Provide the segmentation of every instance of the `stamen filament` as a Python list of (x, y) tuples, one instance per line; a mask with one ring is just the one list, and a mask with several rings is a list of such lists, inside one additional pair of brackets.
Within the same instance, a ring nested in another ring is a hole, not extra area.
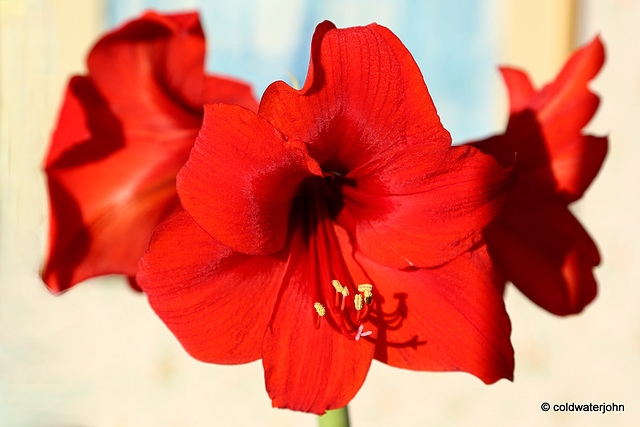
[(342, 293), (343, 287), (339, 281), (337, 280), (332, 280), (332, 284), (336, 291), (335, 300), (335, 304), (334, 304), (337, 308), (340, 304), (340, 294)]
[(319, 329), (320, 325), (321, 319), (326, 313), (326, 309), (325, 308), (321, 303), (317, 302), (315, 304), (314, 302), (314, 307), (318, 315), (317, 317), (316, 324), (316, 329)]
[(349, 291), (347, 287), (345, 286), (343, 286), (341, 291), (342, 297), (341, 311), (344, 311), (345, 307), (346, 297), (349, 296)]
[(354, 298), (354, 303), (356, 310), (357, 310), (355, 323), (357, 324), (360, 322), (362, 311), (361, 313), (363, 306), (363, 299), (361, 294), (357, 294)]

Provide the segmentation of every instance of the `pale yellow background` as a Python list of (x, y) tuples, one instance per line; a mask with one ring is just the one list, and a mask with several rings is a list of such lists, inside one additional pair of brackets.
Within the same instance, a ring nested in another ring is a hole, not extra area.
[[(0, 426), (315, 426), (316, 417), (270, 408), (259, 363), (236, 367), (206, 365), (189, 358), (149, 308), (143, 296), (131, 292), (121, 280), (99, 280), (84, 284), (61, 297), (52, 297), (37, 278), (46, 242), (46, 191), (40, 167), (66, 81), (71, 73), (82, 72), (85, 53), (103, 30), (101, 1), (49, 0), (0, 0)], [(350, 406), (353, 426), (544, 425), (640, 425), (640, 317), (638, 284), (640, 276), (640, 56), (638, 26), (640, 22), (640, 2), (632, 0), (546, 1), (497, 1), (501, 15), (503, 63), (519, 65), (531, 71), (538, 84), (552, 77), (566, 58), (571, 48), (600, 33), (607, 47), (607, 64), (593, 85), (604, 101), (590, 129), (598, 134), (610, 133), (610, 152), (602, 172), (575, 210), (599, 244), (604, 262), (596, 272), (601, 286), (598, 298), (583, 314), (567, 319), (555, 318), (531, 304), (512, 288), (507, 295), (507, 307), (512, 317), (516, 364), (515, 381), (486, 386), (467, 374), (418, 373), (399, 370), (375, 362), (364, 386)], [(625, 404), (625, 413), (543, 413), (539, 406), (543, 402), (612, 403)], [(506, 111), (496, 111), (496, 122), (500, 124)]]

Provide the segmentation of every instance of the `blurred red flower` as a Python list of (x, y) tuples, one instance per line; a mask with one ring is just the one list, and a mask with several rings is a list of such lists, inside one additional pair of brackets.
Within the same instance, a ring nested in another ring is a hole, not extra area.
[(565, 315), (579, 312), (596, 297), (597, 286), (592, 270), (600, 261), (598, 249), (588, 234), (569, 210), (568, 205), (581, 197), (600, 169), (606, 154), (608, 145), (607, 138), (586, 135), (581, 131), (595, 113), (600, 99), (588, 89), (587, 83), (597, 75), (604, 61), (604, 49), (599, 37), (575, 52), (552, 83), (537, 91), (524, 72), (509, 68), (501, 69), (510, 95), (510, 119), (505, 133), (473, 144), (477, 147), (503, 161), (508, 161), (517, 153), (517, 182), (499, 219), (488, 231), (486, 235), (490, 254), (505, 279), (511, 281), (536, 304), (555, 314)]
[(279, 81), (267, 88), (257, 114), (236, 105), (206, 105), (203, 125), (187, 163), (178, 176), (177, 189), (184, 209), (158, 226), (136, 277), (156, 312), (193, 357), (210, 363), (235, 364), (263, 359), (266, 387), (274, 406), (317, 413), (345, 406), (362, 386), (373, 358), (401, 368), (438, 371), (468, 371), (488, 383), (513, 376), (513, 351), (509, 340), (510, 324), (481, 233), (501, 208), (510, 187), (512, 172), (473, 146), (451, 146), (449, 134), (442, 126), (420, 72), (409, 52), (388, 29), (375, 25), (338, 30), (329, 21), (319, 25), (312, 41), (310, 68), (303, 88), (298, 91)]
[(48, 179), (50, 203), (49, 250), (42, 276), (50, 291), (58, 293), (90, 277), (108, 274), (124, 274), (133, 281), (139, 259), (146, 250), (153, 228), (180, 206), (175, 187), (175, 176), (187, 158), (201, 124), (204, 102), (231, 102), (257, 110), (257, 105), (248, 86), (235, 80), (204, 74), (205, 39), (197, 13), (165, 15), (150, 12), (101, 38), (87, 56), (88, 73), (70, 80), (44, 165)]

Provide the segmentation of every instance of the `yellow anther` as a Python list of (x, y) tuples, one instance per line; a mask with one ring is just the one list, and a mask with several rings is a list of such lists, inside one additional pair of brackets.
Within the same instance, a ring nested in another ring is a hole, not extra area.
[(367, 305), (371, 304), (372, 300), (372, 285), (370, 284), (361, 284), (359, 285), (358, 286), (358, 291), (364, 293), (364, 298), (365, 302)]
[(349, 291), (347, 287), (345, 286), (343, 287), (342, 288), (341, 292), (343, 296), (344, 297), (350, 296), (349, 295)]
[(360, 292), (371, 291), (372, 289), (372, 285), (370, 284), (362, 284), (358, 285), (358, 291)]
[(363, 299), (362, 295), (358, 294), (354, 296), (354, 303), (355, 307), (357, 310), (361, 310), (363, 307)]
[(323, 316), (327, 313), (326, 312), (325, 308), (321, 303), (318, 302), (314, 303), (314, 307), (317, 312), (319, 316)]
[(340, 281), (336, 280), (332, 280), (332, 284), (333, 286), (336, 290), (336, 292), (343, 292), (344, 287), (341, 285)]

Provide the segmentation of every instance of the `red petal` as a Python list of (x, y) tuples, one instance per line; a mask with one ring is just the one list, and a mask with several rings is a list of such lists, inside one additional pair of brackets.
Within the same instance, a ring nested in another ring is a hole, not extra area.
[[(162, 116), (169, 120), (191, 120), (185, 112), (196, 113), (199, 119), (204, 103), (222, 102), (237, 103), (253, 110), (257, 110), (257, 103), (248, 85), (238, 81), (204, 74), (205, 40), (197, 13), (178, 15), (165, 15), (149, 12), (139, 19), (130, 22), (118, 30), (107, 35), (98, 42), (88, 57), (89, 72), (99, 88), (115, 104), (122, 109), (127, 125), (133, 129), (137, 125), (144, 129), (150, 125), (161, 126), (162, 120), (153, 120)], [(201, 123), (198, 119), (194, 124), (195, 128)]]
[[(604, 61), (604, 48), (598, 37), (591, 42), (575, 52), (563, 68), (555, 80), (530, 97), (525, 113), (511, 118), (505, 138), (510, 139), (508, 146), (518, 151), (521, 173), (529, 174), (552, 194), (560, 195), (568, 202), (579, 199), (595, 177), (601, 166), (607, 151), (607, 139), (582, 135), (582, 130), (594, 115), (599, 103), (598, 97), (589, 91), (588, 84), (598, 73)], [(515, 89), (512, 79), (506, 79), (512, 99), (515, 95), (510, 92)]]
[[(74, 78), (70, 83), (65, 104), (81, 105), (82, 108), (63, 109), (45, 166), (49, 181), (51, 207), (49, 256), (42, 276), (52, 291), (59, 292), (83, 280), (97, 275), (117, 273), (135, 276), (138, 260), (144, 251), (153, 228), (169, 213), (179, 206), (175, 191), (175, 174), (184, 161), (187, 152), (175, 153), (167, 147), (161, 151), (150, 141), (125, 140), (118, 120), (114, 117), (105, 101), (86, 78)], [(164, 136), (171, 145), (188, 147), (195, 131)], [(77, 132), (84, 127), (87, 132)]]
[(595, 177), (600, 169), (607, 152), (607, 138), (583, 135), (582, 130), (592, 117), (598, 106), (598, 98), (589, 92), (573, 99), (557, 110), (552, 118), (543, 123), (539, 121), (539, 116), (528, 111), (512, 118), (502, 144), (506, 149), (517, 147), (518, 154), (519, 172), (525, 179), (537, 182), (538, 191), (545, 191), (552, 197), (561, 197), (568, 203), (579, 199)]
[[(204, 73), (205, 37), (200, 24), (198, 13), (189, 13), (178, 15), (162, 15), (152, 12), (148, 12), (138, 21), (141, 26), (139, 31), (149, 34), (155, 30), (150, 30), (155, 23), (171, 31), (170, 35), (166, 41), (166, 46), (162, 46), (162, 42), (157, 50), (150, 54), (159, 54), (157, 59), (151, 56), (150, 61), (159, 60), (155, 65), (156, 73), (160, 74), (161, 82), (165, 85), (164, 90), (165, 94), (169, 93), (187, 104), (196, 111), (201, 111), (202, 105), (209, 100), (203, 98), (206, 78)], [(134, 40), (143, 34), (137, 34), (132, 37)], [(142, 22), (150, 24), (142, 26)], [(129, 43), (133, 40), (129, 39)]]
[(558, 75), (554, 82), (542, 88), (538, 95), (533, 99), (529, 108), (538, 112), (542, 123), (547, 120), (566, 104), (588, 92), (588, 84), (598, 73), (604, 62), (604, 48), (600, 39), (596, 37), (593, 41), (579, 49), (572, 55)]
[(510, 205), (504, 213), (502, 218), (490, 229), (487, 235), (491, 254), (498, 268), (526, 295), (534, 302), (550, 312), (560, 315), (574, 314), (579, 312), (596, 297), (597, 287), (592, 270), (600, 261), (597, 248), (587, 233), (563, 203), (536, 201), (522, 201)]
[(510, 114), (513, 115), (526, 109), (531, 99), (535, 94), (536, 92), (527, 74), (520, 70), (501, 66), (500, 71), (506, 84), (510, 101)]
[(580, 199), (600, 170), (608, 149), (608, 138), (588, 135), (582, 135), (578, 137), (566, 135), (564, 139), (565, 143), (561, 146), (557, 146), (551, 156), (551, 169), (556, 181), (556, 192), (562, 196), (566, 203)]
[[(153, 229), (164, 218), (179, 207), (179, 202), (176, 196), (173, 181), (168, 181), (153, 188), (144, 187), (126, 203), (101, 203), (87, 200), (90, 189), (85, 186), (81, 188), (72, 183), (93, 176), (93, 172), (84, 168), (72, 173), (51, 173), (48, 181), (51, 201), (50, 240), (49, 254), (42, 276), (50, 290), (57, 293), (91, 277), (109, 274), (122, 274), (132, 277), (136, 274), (138, 261), (146, 248)], [(114, 168), (110, 162), (103, 165), (104, 169)], [(82, 206), (77, 203), (77, 199), (83, 199)]]
[[(420, 72), (409, 52), (388, 29), (375, 25), (338, 30), (329, 22), (319, 25), (313, 38), (310, 69), (304, 87), (298, 92), (281, 82), (271, 85), (264, 94), (259, 112), (286, 136), (303, 140), (324, 171), (335, 171), (344, 177), (345, 209), (338, 221), (351, 231), (358, 243), (358, 247), (379, 262), (400, 268), (410, 265), (429, 266), (445, 263), (474, 244), (483, 228), (492, 220), (502, 201), (510, 173), (472, 149), (450, 147), (450, 136), (442, 126)], [(427, 242), (418, 248), (415, 241)], [(487, 191), (475, 192), (481, 185)]]
[[(59, 113), (57, 125), (53, 132), (52, 139), (44, 164), (45, 169), (59, 159), (62, 154), (82, 142), (91, 138), (91, 127), (97, 127), (104, 131), (111, 133), (102, 145), (105, 146), (104, 151), (108, 153), (120, 147), (122, 138), (120, 126), (110, 109), (106, 101), (86, 76), (74, 76), (70, 80), (64, 96), (63, 102)], [(88, 123), (89, 116), (93, 119), (93, 123)], [(99, 157), (106, 154), (100, 153)], [(91, 109), (91, 113), (86, 112)]]
[[(143, 134), (150, 132), (163, 132), (185, 124), (192, 129), (200, 126), (204, 75), (203, 71), (204, 57), (204, 36), (195, 15), (193, 20), (178, 19), (149, 12), (141, 18), (130, 22), (118, 30), (110, 33), (98, 41), (90, 53), (87, 62), (90, 76), (100, 91), (108, 98), (113, 110), (128, 131)], [(179, 24), (191, 24), (183, 29)]]
[(260, 359), (264, 332), (270, 320), (287, 265), (286, 255), (282, 257), (263, 257), (249, 256), (235, 252), (212, 239), (186, 212), (182, 211), (161, 224), (152, 238), (149, 249), (141, 261), (137, 281), (148, 296), (151, 306), (192, 356), (206, 362), (222, 364), (238, 364)]
[(356, 246), (375, 261), (388, 266), (400, 268), (409, 266), (430, 267), (446, 263), (478, 242), (485, 227), (493, 221), (507, 198), (512, 179), (512, 169), (504, 169), (492, 158), (469, 146), (462, 146), (435, 153), (426, 158), (420, 153), (409, 152), (379, 175), (361, 179), (355, 178), (357, 186), (346, 185), (342, 188), (345, 208), (337, 220), (355, 235)]
[(364, 27), (337, 29), (329, 21), (318, 25), (312, 42), (311, 61), (307, 79), (303, 88), (298, 92), (282, 82), (276, 82), (266, 90), (260, 105), (260, 114), (288, 137), (299, 139), (306, 143), (312, 156), (327, 170), (342, 172), (355, 171), (364, 168), (371, 170), (383, 167), (408, 148), (420, 145), (427, 152), (450, 145), (450, 136), (441, 124), (419, 69), (405, 47), (388, 29), (374, 24)]
[(379, 303), (375, 308), (374, 314), (377, 318), (376, 359), (393, 366), (416, 370), (441, 371), (464, 371), (473, 374), (486, 383), (492, 383), (502, 378), (512, 379), (514, 366), (513, 351), (509, 338), (511, 330), (510, 322), (504, 306), (502, 295), (497, 288), (492, 266), (485, 246), (463, 254), (449, 263), (434, 269), (423, 269), (413, 268), (402, 270), (392, 269), (375, 263), (363, 256), (358, 257), (359, 263), (369, 276)]
[(188, 161), (178, 176), (178, 192), (184, 207), (190, 214), (213, 238), (237, 251), (249, 254), (263, 254), (272, 253), (282, 248), (287, 234), (287, 222), (291, 206), (303, 180), (315, 174), (322, 175), (318, 165), (308, 154), (304, 145), (298, 141), (284, 139), (274, 127), (254, 113), (239, 106), (217, 104), (205, 106), (204, 122)]
[[(271, 325), (266, 332), (263, 347), (263, 361), (267, 391), (272, 399), (272, 406), (320, 414), (326, 410), (344, 407), (353, 398), (364, 382), (374, 355), (374, 343), (366, 339), (356, 340), (342, 333), (336, 322), (340, 311), (332, 306), (335, 292), (330, 281), (319, 281), (324, 271), (318, 261), (303, 233), (299, 232), (293, 236), (287, 279), (278, 299)], [(326, 306), (327, 314), (321, 319), (320, 327), (316, 329), (317, 315), (313, 304), (319, 301), (330, 301)], [(334, 247), (335, 254), (316, 254), (325, 257), (339, 256), (340, 248)], [(366, 323), (367, 330), (373, 330), (375, 336), (376, 330)]]

